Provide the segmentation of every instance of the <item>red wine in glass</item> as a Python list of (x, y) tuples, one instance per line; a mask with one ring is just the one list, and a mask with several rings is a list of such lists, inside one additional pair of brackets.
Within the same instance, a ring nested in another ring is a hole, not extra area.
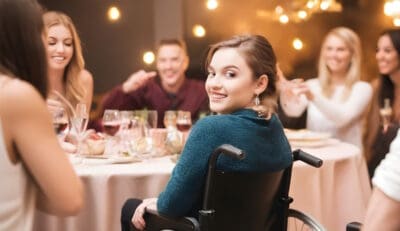
[(59, 134), (63, 132), (67, 129), (68, 125), (68, 122), (64, 121), (55, 121), (57, 122), (53, 122), (53, 126), (55, 130), (56, 133)]
[(191, 123), (179, 123), (178, 121), (177, 125), (177, 129), (182, 132), (184, 132), (188, 131), (191, 127)]
[(112, 136), (114, 136), (118, 131), (120, 127), (120, 123), (110, 122), (105, 122), (107, 123), (103, 123), (104, 132), (109, 135)]

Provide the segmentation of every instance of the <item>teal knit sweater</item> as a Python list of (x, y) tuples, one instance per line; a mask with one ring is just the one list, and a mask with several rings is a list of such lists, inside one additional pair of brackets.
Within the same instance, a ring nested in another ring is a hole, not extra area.
[(270, 172), (284, 169), (290, 165), (292, 160), (291, 155), (291, 149), (285, 135), (281, 124), (278, 118), (274, 115), (268, 120), (258, 117), (255, 111), (248, 109), (243, 109), (230, 114), (208, 116), (198, 121), (193, 127), (187, 141), (181, 156), (173, 171), (170, 179), (165, 189), (158, 197), (157, 208), (160, 213), (171, 217), (192, 216), (198, 216), (198, 211), (201, 207), (201, 200), (203, 192), (209, 158), (214, 149), (223, 144), (231, 144), (245, 151), (247, 157), (240, 161), (221, 155), (217, 162), (217, 169), (234, 171), (257, 172)]

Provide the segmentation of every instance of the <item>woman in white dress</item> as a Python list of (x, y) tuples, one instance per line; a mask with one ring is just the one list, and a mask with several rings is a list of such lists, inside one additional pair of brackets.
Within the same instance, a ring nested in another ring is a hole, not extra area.
[(333, 28), (325, 37), (320, 53), (318, 71), (318, 78), (311, 79), (305, 82), (299, 81), (295, 82), (291, 81), (290, 86), (285, 88), (281, 93), (281, 105), (285, 113), (290, 116), (300, 116), (307, 108), (307, 117), (306, 126), (308, 130), (331, 133), (333, 137), (349, 143), (355, 144), (362, 149), (362, 127), (363, 117), (372, 96), (372, 89), (368, 82), (360, 81), (361, 63), (361, 54), (360, 39), (354, 31), (344, 27)]

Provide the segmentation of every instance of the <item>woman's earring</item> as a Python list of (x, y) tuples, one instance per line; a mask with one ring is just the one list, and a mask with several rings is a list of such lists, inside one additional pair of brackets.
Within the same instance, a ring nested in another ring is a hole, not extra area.
[(254, 102), (256, 106), (259, 106), (260, 104), (260, 99), (258, 95), (256, 95)]

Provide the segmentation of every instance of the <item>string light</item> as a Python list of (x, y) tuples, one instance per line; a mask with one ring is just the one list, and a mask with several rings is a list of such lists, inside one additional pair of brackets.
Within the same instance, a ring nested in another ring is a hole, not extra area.
[(195, 37), (204, 37), (206, 33), (206, 32), (205, 28), (201, 25), (199, 24), (197, 24), (193, 26), (192, 32)]
[(218, 8), (218, 1), (216, 0), (207, 0), (206, 4), (207, 8), (207, 9), (212, 10), (216, 10), (214, 9)]
[(119, 8), (115, 6), (111, 6), (108, 10), (107, 15), (108, 15), (108, 19), (111, 21), (115, 21), (119, 20), (121, 16)]
[(393, 24), (396, 26), (400, 26), (400, 0), (386, 0), (385, 4), (384, 5), (384, 14), (387, 16), (392, 17), (393, 21)]
[(143, 56), (143, 61), (144, 63), (149, 65), (153, 63), (155, 60), (155, 55), (152, 51), (148, 51), (144, 53)]

